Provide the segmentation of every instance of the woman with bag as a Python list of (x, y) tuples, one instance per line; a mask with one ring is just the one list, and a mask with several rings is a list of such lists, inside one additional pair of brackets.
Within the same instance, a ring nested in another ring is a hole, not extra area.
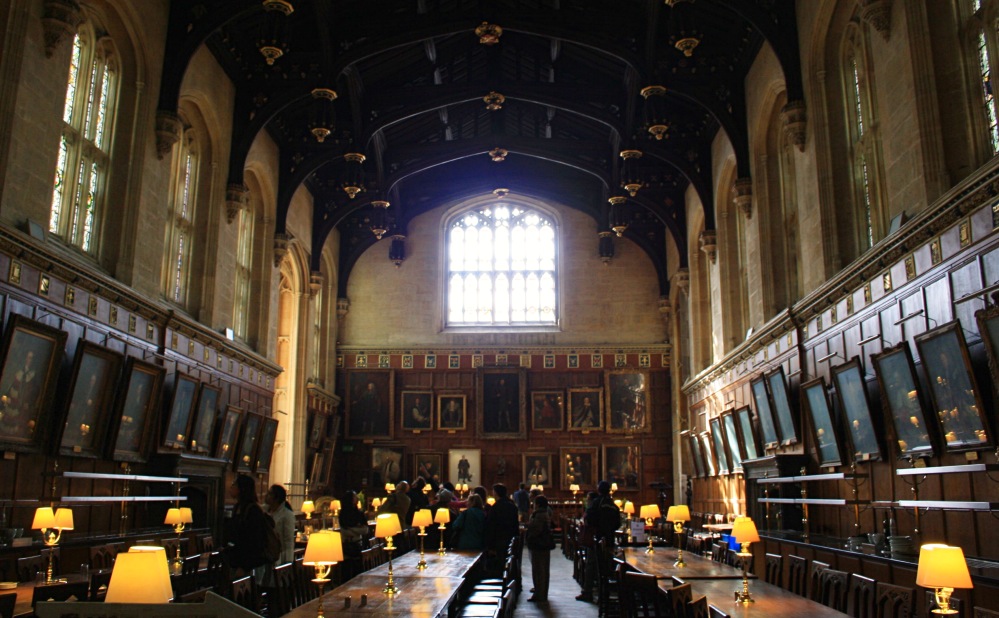
[(533, 602), (547, 602), (549, 589), (551, 552), (556, 546), (553, 532), (552, 511), (549, 507), (547, 498), (539, 495), (534, 502), (535, 509), (531, 515), (526, 534), (526, 541), (530, 554), (534, 595), (527, 600)]

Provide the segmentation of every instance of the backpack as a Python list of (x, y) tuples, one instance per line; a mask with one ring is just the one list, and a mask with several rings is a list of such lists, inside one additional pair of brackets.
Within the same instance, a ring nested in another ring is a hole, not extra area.
[(263, 549), (263, 553), (267, 563), (273, 564), (279, 560), (282, 552), (281, 541), (276, 531), (276, 525), (272, 516), (264, 512), (265, 519), (267, 524), (264, 528), (265, 540)]

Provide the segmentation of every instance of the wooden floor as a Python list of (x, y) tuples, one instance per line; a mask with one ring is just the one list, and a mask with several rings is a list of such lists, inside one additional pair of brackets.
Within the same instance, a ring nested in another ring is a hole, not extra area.
[(580, 588), (572, 576), (572, 563), (563, 556), (560, 549), (553, 550), (551, 558), (551, 573), (548, 603), (538, 604), (527, 601), (532, 585), (529, 551), (525, 549), (522, 562), (522, 570), (523, 592), (519, 597), (515, 612), (517, 618), (527, 617), (531, 618), (556, 616), (578, 618), (596, 618), (598, 613), (596, 604), (576, 601), (575, 596), (579, 594)]

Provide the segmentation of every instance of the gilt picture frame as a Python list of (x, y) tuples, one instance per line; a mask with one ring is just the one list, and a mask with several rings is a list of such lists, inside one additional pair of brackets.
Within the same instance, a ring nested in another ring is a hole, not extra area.
[(617, 484), (618, 491), (637, 491), (641, 490), (642, 470), (642, 453), (640, 444), (603, 444), (602, 449), (602, 479)]
[(651, 431), (649, 399), (649, 385), (650, 371), (642, 369), (607, 370), (605, 377), (606, 411), (607, 416), (605, 427), (607, 432), (625, 434), (645, 433)]
[(531, 405), (531, 431), (560, 431), (564, 429), (565, 411), (565, 401), (564, 390), (533, 390), (530, 397)]
[(101, 457), (106, 449), (107, 428), (111, 420), (115, 388), (118, 384), (124, 359), (120, 353), (84, 340), (79, 340), (75, 354), (63, 421), (58, 433), (57, 451), (60, 455), (95, 458)]
[(198, 381), (191, 377), (181, 373), (175, 373), (170, 406), (168, 408), (161, 441), (161, 447), (170, 450), (182, 450), (186, 448), (192, 416), (199, 385)]
[(578, 484), (583, 491), (595, 490), (598, 480), (599, 468), (598, 464), (599, 454), (598, 446), (564, 446), (559, 448), (560, 490), (569, 491), (572, 484)]
[(702, 478), (706, 476), (706, 466), (701, 448), (701, 444), (699, 439), (694, 433), (688, 433), (686, 441), (694, 467), (695, 477)]
[(190, 433), (190, 451), (201, 454), (208, 454), (212, 452), (214, 445), (213, 439), (218, 417), (218, 404), (221, 394), (221, 389), (202, 382), (200, 386), (195, 413), (193, 417)]
[(114, 424), (109, 441), (111, 457), (113, 461), (140, 463), (145, 462), (157, 428), (161, 406), (161, 395), (165, 374), (165, 368), (129, 356), (125, 363), (123, 383), (119, 389), (119, 395), (115, 405)]
[(729, 456), (726, 443), (721, 425), (721, 420), (718, 416), (710, 419), (709, 424), (712, 448), (713, 448), (718, 466), (718, 471), (719, 475), (728, 475), (731, 471), (729, 460)]
[(434, 393), (430, 390), (405, 390), (400, 394), (400, 414), (402, 418), (402, 430), (417, 432), (433, 430), (433, 420), (435, 412), (434, 403)]
[(844, 464), (842, 450), (840, 446), (841, 442), (839, 426), (829, 402), (829, 397), (824, 378), (820, 377), (801, 385), (801, 397), (805, 408), (809, 414), (812, 441), (820, 468), (839, 466)]
[(236, 452), (238, 433), (240, 426), (240, 422), (243, 410), (235, 406), (229, 405), (226, 410), (223, 422), (219, 432), (219, 436), (215, 443), (214, 456), (215, 458), (224, 460), (227, 464), (232, 464)]
[(743, 473), (744, 469), (742, 464), (743, 458), (737, 425), (738, 421), (734, 410), (727, 410), (720, 415), (720, 425), (724, 434), (724, 442), (727, 449), (732, 473)]
[(567, 416), (568, 414), (567, 427), (568, 431), (575, 432), (602, 431), (604, 427), (603, 388), (580, 387), (568, 389)]
[(347, 370), (345, 378), (345, 391), (346, 437), (356, 439), (389, 439), (393, 438), (394, 418), (394, 370), (364, 370)]
[(476, 427), (478, 437), (484, 439), (524, 439), (527, 435), (526, 411), (527, 407), (527, 371), (525, 367), (483, 367), (478, 369), (476, 397), (477, 409)]
[(869, 401), (865, 371), (858, 357), (854, 357), (850, 361), (831, 368), (832, 379), (835, 386), (836, 396), (843, 414), (852, 450), (852, 461), (857, 462), (880, 460), (882, 456), (881, 447), (881, 439)]
[(550, 452), (524, 452), (521, 457), (524, 482), (529, 486), (538, 485), (548, 488), (554, 487), (555, 476), (553, 466), (553, 454)]
[(467, 427), (467, 399), (465, 394), (461, 393), (439, 393), (437, 396), (437, 426), (439, 430), (448, 431), (464, 431)]
[(762, 449), (761, 455), (767, 450), (779, 446), (780, 440), (774, 416), (767, 383), (764, 376), (761, 375), (751, 381), (750, 385), (760, 426)]
[(735, 411), (742, 457), (743, 461), (757, 459), (763, 456), (764, 452), (760, 445), (753, 419), (752, 409), (748, 406), (743, 406)]
[(254, 472), (258, 474), (267, 474), (270, 470), (272, 457), (279, 423), (278, 419), (271, 417), (267, 417), (263, 420), (260, 432), (259, 442), (255, 458)]
[(466, 483), (471, 487), (479, 485), (484, 477), (481, 465), (481, 449), (467, 448), (455, 448), (448, 451), (448, 467), (443, 477), (444, 480), (450, 480), (453, 484)]
[(235, 462), (236, 472), (251, 473), (256, 461), (257, 448), (259, 444), (260, 429), (263, 423), (263, 417), (255, 413), (247, 413), (244, 416)]
[(765, 375), (773, 406), (774, 418), (780, 438), (780, 446), (795, 445), (798, 441), (798, 417), (792, 407), (788, 384), (782, 366)]
[(904, 341), (871, 357), (880, 388), (882, 407), (890, 418), (899, 458), (934, 457), (934, 442), (936, 425), (927, 418), (927, 408), (923, 389), (919, 382), (911, 352), (908, 343)]

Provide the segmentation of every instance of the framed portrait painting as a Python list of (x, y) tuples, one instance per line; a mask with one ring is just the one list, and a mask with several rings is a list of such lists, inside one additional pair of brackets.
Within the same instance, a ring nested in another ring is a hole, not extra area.
[(215, 447), (214, 454), (215, 458), (224, 460), (228, 463), (232, 463), (236, 448), (236, 439), (238, 435), (239, 424), (241, 417), (243, 411), (239, 408), (231, 405), (227, 407), (226, 411)]
[(112, 445), (111, 454), (113, 461), (144, 462), (155, 432), (158, 411), (160, 407), (160, 398), (165, 371), (162, 367), (129, 357), (125, 363), (123, 387), (120, 388), (115, 410), (115, 423), (110, 441)]
[(570, 388), (568, 392), (568, 431), (595, 431), (604, 430), (603, 422), (604, 418), (602, 388)]
[(694, 467), (695, 472), (694, 476), (701, 478), (706, 476), (706, 470), (705, 463), (701, 447), (700, 441), (696, 435), (692, 433), (688, 433), (687, 438), (688, 447)]
[(797, 416), (791, 406), (787, 383), (782, 366), (777, 369), (767, 374), (766, 378), (771, 396), (778, 432), (780, 436), (780, 444), (784, 446), (798, 443), (798, 425)]
[(392, 438), (393, 421), (394, 383), (394, 372), (390, 370), (362, 370), (346, 372), (345, 406), (346, 418), (346, 438)]
[(412, 391), (401, 392), (401, 403), (402, 429), (410, 431), (426, 431), (433, 429), (433, 417), (434, 413), (433, 404), (434, 393), (428, 390)]
[(712, 447), (716, 456), (718, 467), (718, 473), (721, 475), (728, 475), (731, 471), (729, 463), (729, 458), (724, 437), (722, 431), (720, 418), (716, 417), (709, 420), (710, 434)]
[(839, 425), (834, 421), (833, 412), (829, 404), (828, 395), (824, 379), (820, 377), (802, 385), (802, 398), (809, 414), (812, 438), (818, 461), (820, 467), (838, 466), (844, 464), (840, 446)]
[(522, 439), (526, 437), (526, 368), (489, 367), (478, 369), (477, 392), (477, 437), (488, 439)]
[(716, 476), (718, 472), (717, 463), (715, 459), (715, 454), (712, 447), (710, 432), (704, 431), (699, 434), (697, 438), (700, 442), (700, 446), (705, 465), (705, 474), (708, 476)]
[(57, 452), (62, 455), (98, 458), (103, 455), (112, 408), (115, 387), (118, 382), (124, 359), (121, 354), (82, 339), (77, 346), (66, 407), (65, 419), (59, 433)]
[(930, 398), (941, 432), (945, 449), (951, 452), (966, 451), (989, 447), (992, 443), (992, 437), (984, 412), (982, 401), (971, 363), (960, 322), (954, 321), (914, 337), (928, 381)]
[(649, 370), (610, 370), (605, 375), (606, 409), (607, 410), (606, 431), (610, 433), (642, 433), (650, 430), (649, 415)]
[(168, 449), (184, 449), (187, 444), (187, 438), (199, 385), (198, 381), (184, 374), (176, 373), (174, 380), (174, 387), (170, 405), (168, 411), (162, 439), (161, 446)]
[(334, 443), (333, 439), (328, 438), (324, 440), (322, 448), (317, 451), (313, 456), (309, 480), (312, 487), (325, 488), (331, 481), (331, 472), (333, 461), (333, 457)]
[(641, 446), (637, 444), (620, 444), (610, 445), (604, 444), (602, 448), (602, 478), (616, 484), (619, 491), (638, 491), (641, 486)]
[(751, 408), (747, 405), (735, 411), (739, 436), (739, 440), (742, 451), (743, 460), (749, 460), (756, 459), (763, 456), (763, 452), (760, 446), (753, 421)]
[(561, 472), (560, 476), (561, 480), (560, 487), (563, 491), (569, 491), (572, 484), (578, 484), (583, 491), (595, 490), (597, 484), (599, 480), (598, 455), (598, 448), (585, 446), (573, 447), (560, 447), (559, 456)]
[(762, 375), (751, 381), (751, 390), (760, 424), (763, 452), (771, 448), (775, 448), (779, 445), (780, 441), (775, 422), (766, 380)]
[(564, 393), (560, 390), (538, 390), (531, 392), (531, 415), (533, 431), (555, 431), (564, 429)]
[(865, 461), (881, 459), (880, 440), (869, 403), (864, 370), (858, 357), (854, 357), (847, 363), (831, 368), (832, 376), (840, 406), (846, 421), (847, 433), (850, 439), (854, 461)]
[(423, 451), (412, 454), (412, 463), (415, 477), (421, 477), (428, 481), (436, 481), (439, 485), (442, 480), (443, 460), (443, 454), (439, 452), (426, 451)]
[(553, 482), (552, 453), (522, 453), (522, 468), (524, 471), (524, 481), (528, 486), (535, 485), (540, 485), (546, 487), (551, 487)]
[(2, 368), (0, 372), (0, 449), (12, 451), (35, 451), (41, 446), (51, 424), (50, 412), (55, 382), (62, 362), (67, 334), (63, 331), (15, 314), (10, 318), (3, 342), (2, 357)]
[(481, 483), (483, 476), (481, 466), (481, 449), (458, 448), (448, 450), (448, 467), (444, 476), (444, 480), (450, 480), (453, 484), (466, 483), (473, 487)]
[(212, 441), (218, 416), (218, 405), (221, 389), (207, 384), (201, 384), (191, 431), (190, 449), (194, 452), (204, 454), (211, 453), (214, 445)]
[(464, 394), (452, 393), (443, 393), (438, 395), (437, 399), (438, 429), (442, 430), (453, 431), (465, 430), (467, 426), (467, 418), (466, 397)]
[(261, 415), (248, 412), (245, 416), (238, 446), (236, 460), (236, 471), (248, 473), (252, 472), (256, 459), (256, 452), (259, 441), (259, 435), (263, 420)]
[(325, 412), (311, 408), (309, 411), (310, 418), (308, 439), (307, 444), (308, 448), (315, 449), (320, 448), (323, 440), (326, 436), (327, 423), (329, 417)]
[(742, 473), (744, 470), (742, 463), (743, 457), (739, 442), (739, 436), (737, 426), (737, 419), (734, 410), (728, 410), (720, 415), (720, 425), (723, 431), (725, 444), (731, 464), (731, 471), (734, 473)]
[(269, 472), (279, 422), (277, 418), (268, 417), (264, 419), (260, 432), (259, 443), (256, 455), (256, 462), (254, 468), (254, 472), (258, 474), (264, 474)]
[(395, 484), (403, 479), (403, 464), (404, 452), (402, 447), (374, 446), (371, 451), (371, 486), (377, 490), (382, 488), (388, 483)]
[(880, 388), (883, 407), (891, 419), (896, 443), (900, 458), (919, 457), (930, 457), (934, 456), (933, 433), (936, 428), (927, 421), (924, 399), (908, 344), (904, 341), (871, 357)]

